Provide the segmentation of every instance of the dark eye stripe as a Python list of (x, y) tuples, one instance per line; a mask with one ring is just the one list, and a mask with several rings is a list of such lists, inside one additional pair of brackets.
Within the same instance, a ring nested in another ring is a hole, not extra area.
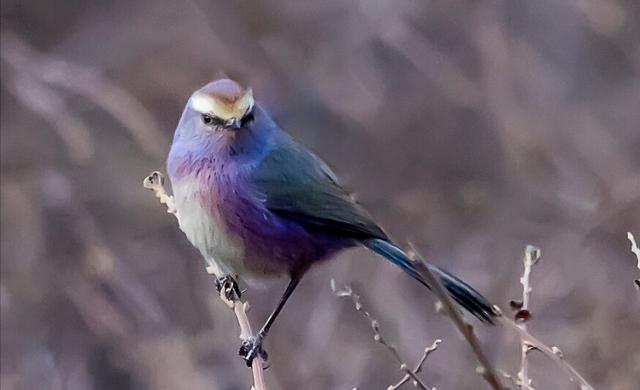
[(202, 117), (202, 122), (206, 125), (212, 126), (214, 125), (219, 126), (224, 124), (223, 120), (215, 116), (208, 114), (202, 114), (201, 119)]

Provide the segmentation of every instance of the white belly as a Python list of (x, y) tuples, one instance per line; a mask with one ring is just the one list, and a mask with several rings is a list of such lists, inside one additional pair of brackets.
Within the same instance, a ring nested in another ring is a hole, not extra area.
[(217, 211), (203, 203), (198, 194), (198, 185), (194, 180), (187, 178), (172, 184), (180, 229), (184, 232), (191, 243), (199, 250), (206, 261), (208, 268), (218, 277), (229, 275), (237, 276), (242, 274), (244, 270), (243, 262), (244, 258), (244, 246), (241, 239), (228, 233), (221, 221)]

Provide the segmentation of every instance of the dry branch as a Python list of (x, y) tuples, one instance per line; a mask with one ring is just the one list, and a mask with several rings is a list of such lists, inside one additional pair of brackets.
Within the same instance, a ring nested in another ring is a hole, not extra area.
[(562, 351), (556, 346), (550, 347), (522, 328), (512, 320), (504, 316), (500, 316), (500, 323), (519, 334), (520, 338), (530, 346), (530, 350), (538, 350), (555, 362), (566, 371), (569, 376), (570, 380), (575, 382), (580, 386), (580, 390), (594, 390), (593, 386), (569, 363), (564, 358)]
[[(525, 250), (523, 275), (520, 280), (523, 287), (522, 298), (522, 308), (517, 312), (521, 315), (516, 314), (516, 317), (521, 319), (520, 327), (524, 330), (527, 328), (526, 321), (530, 318), (529, 303), (532, 290), (530, 283), (530, 276), (532, 268), (540, 259), (541, 253), (538, 248), (531, 246), (527, 246)], [(531, 383), (531, 379), (529, 378), (527, 357), (529, 349), (529, 345), (523, 340), (521, 340), (521, 368), (518, 375), (523, 389), (533, 390)]]
[[(627, 237), (631, 244), (631, 246), (630, 251), (636, 256), (637, 260), (637, 267), (640, 271), (640, 249), (637, 244), (634, 236), (631, 232), (627, 232)], [(640, 289), (640, 279), (635, 279), (634, 282), (637, 288)]]
[(332, 291), (339, 297), (347, 297), (351, 299), (356, 310), (369, 322), (374, 334), (374, 340), (384, 346), (390, 353), (400, 366), (400, 370), (404, 372), (405, 376), (397, 383), (388, 387), (387, 390), (393, 390), (397, 389), (406, 382), (411, 379), (415, 387), (425, 390), (435, 390), (435, 388), (431, 389), (416, 375), (421, 371), (424, 364), (429, 355), (436, 350), (441, 342), (440, 339), (435, 340), (431, 346), (426, 347), (422, 357), (417, 364), (415, 369), (412, 370), (409, 366), (402, 358), (396, 347), (388, 342), (381, 334), (379, 322), (363, 307), (359, 295), (353, 292), (353, 289), (347, 285), (339, 290), (335, 287), (335, 282), (332, 278), (331, 283)]
[(500, 317), (501, 323), (514, 330), (519, 334), (521, 346), (521, 369), (516, 378), (504, 373), (502, 374), (505, 378), (509, 379), (524, 390), (534, 390), (529, 379), (527, 357), (529, 352), (533, 350), (537, 350), (553, 360), (561, 366), (568, 374), (570, 379), (578, 383), (581, 390), (593, 390), (593, 388), (579, 372), (565, 360), (560, 349), (556, 346), (550, 347), (543, 343), (528, 332), (526, 322), (531, 316), (529, 309), (530, 297), (532, 290), (530, 282), (530, 276), (532, 267), (540, 260), (541, 252), (539, 248), (528, 245), (525, 250), (525, 254), (523, 259), (524, 269), (520, 282), (523, 285), (522, 302), (511, 301), (512, 308), (516, 309), (515, 322), (503, 316)]
[[(518, 302), (511, 301), (511, 307), (517, 310), (515, 316), (516, 320), (519, 321), (519, 327), (526, 332), (527, 328), (526, 322), (531, 318), (529, 306), (532, 289), (530, 279), (532, 268), (541, 258), (541, 252), (539, 248), (529, 245), (527, 245), (523, 259), (524, 268), (522, 277), (520, 279), (523, 288), (522, 295), (522, 300)], [(516, 379), (511, 377), (519, 387), (526, 390), (534, 390), (531, 379), (529, 378), (527, 357), (531, 347), (522, 337), (520, 342), (521, 348), (521, 367)]]
[[(422, 371), (422, 369), (426, 361), (430, 354), (437, 350), (438, 346), (443, 341), (440, 339), (435, 339), (431, 346), (425, 347), (425, 349), (422, 356), (416, 365), (413, 371), (414, 374), (417, 374)], [(387, 390), (396, 390), (402, 386), (405, 383), (411, 379), (411, 375), (407, 374), (396, 383), (388, 387)], [(417, 386), (417, 383), (414, 382), (414, 386)], [(434, 387), (433, 390), (437, 390)]]
[[(240, 300), (238, 296), (231, 291), (223, 288), (220, 292), (220, 298), (234, 313), (237, 319), (240, 329), (240, 339), (243, 340), (253, 336), (253, 333), (246, 313), (249, 309), (249, 304)], [(144, 179), (143, 186), (148, 189), (152, 190), (161, 203), (167, 205), (167, 212), (175, 215), (178, 220), (179, 216), (175, 207), (174, 201), (172, 196), (168, 195), (164, 186), (164, 178), (161, 172), (154, 171)], [(266, 390), (265, 380), (264, 382), (262, 359), (258, 357), (253, 360), (251, 366), (253, 378), (253, 384), (252, 388), (256, 390)], [(211, 273), (208, 268), (207, 272)]]
[(474, 353), (480, 365), (476, 370), (489, 384), (495, 390), (503, 390), (504, 388), (499, 380), (497, 372), (492, 365), (483, 350), (476, 336), (472, 325), (465, 321), (438, 278), (434, 275), (413, 246), (411, 259), (417, 271), (428, 283), (442, 304), (447, 314), (462, 334)]

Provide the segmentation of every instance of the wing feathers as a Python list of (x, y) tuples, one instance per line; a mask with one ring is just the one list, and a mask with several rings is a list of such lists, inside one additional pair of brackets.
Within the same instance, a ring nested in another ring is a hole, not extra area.
[(335, 175), (325, 163), (301, 145), (288, 138), (269, 152), (263, 159), (252, 176), (252, 182), (263, 199), (267, 208), (271, 211), (285, 218), (293, 220), (307, 227), (321, 230), (335, 235), (357, 239), (374, 238), (386, 238), (386, 234), (378, 227), (364, 208), (352, 199), (348, 192), (339, 185)]

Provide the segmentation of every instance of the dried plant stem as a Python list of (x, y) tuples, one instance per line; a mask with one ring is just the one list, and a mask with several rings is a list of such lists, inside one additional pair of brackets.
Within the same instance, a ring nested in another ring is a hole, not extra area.
[(499, 379), (496, 371), (484, 352), (476, 336), (472, 325), (463, 320), (462, 316), (437, 277), (433, 273), (421, 257), (413, 247), (414, 256), (411, 259), (417, 271), (426, 281), (430, 286), (444, 307), (447, 314), (462, 334), (474, 353), (480, 365), (478, 371), (494, 390), (503, 390), (504, 388)]
[[(431, 346), (426, 347), (421, 358), (416, 365), (413, 371), (414, 374), (418, 374), (422, 369), (424, 364), (431, 353), (437, 350), (438, 347), (442, 340), (436, 339)], [(407, 374), (402, 378), (395, 384), (389, 386), (386, 390), (396, 390), (412, 378), (411, 375)]]
[(529, 378), (527, 357), (529, 352), (533, 350), (538, 350), (559, 364), (569, 375), (570, 379), (578, 382), (581, 390), (593, 390), (593, 388), (569, 363), (564, 360), (562, 353), (558, 347), (549, 347), (533, 336), (528, 331), (526, 323), (531, 316), (529, 307), (532, 289), (530, 279), (532, 268), (541, 258), (541, 253), (540, 249), (534, 246), (528, 245), (525, 249), (525, 254), (523, 259), (524, 269), (520, 282), (523, 288), (522, 298), (522, 302), (512, 301), (511, 304), (512, 308), (516, 310), (515, 318), (517, 323), (503, 316), (500, 317), (502, 324), (515, 330), (520, 335), (521, 353), (521, 368), (516, 379), (507, 375), (504, 376), (514, 381), (514, 382), (523, 389), (528, 390), (534, 390), (531, 384), (531, 379)]
[[(232, 291), (222, 289), (220, 293), (220, 299), (235, 313), (240, 329), (240, 339), (245, 340), (253, 336), (252, 329), (246, 313), (249, 309), (249, 303), (240, 301)], [(253, 360), (251, 366), (254, 385), (251, 387), (256, 390), (266, 390), (263, 374), (264, 367), (263, 369), (262, 359), (258, 357)]]
[[(246, 313), (249, 309), (249, 303), (241, 301), (233, 291), (221, 289), (220, 294), (220, 298), (234, 313), (237, 319), (240, 329), (240, 339), (244, 340), (254, 336)], [(167, 205), (167, 211), (175, 216), (179, 221), (179, 215), (176, 210), (173, 197), (168, 194), (164, 186), (164, 178), (161, 172), (155, 171), (144, 179), (143, 186), (148, 189), (152, 190), (161, 203)], [(261, 358), (257, 358), (252, 361), (251, 367), (253, 378), (253, 384), (252, 389), (257, 390), (267, 390), (265, 383), (263, 373), (264, 370)], [(207, 272), (211, 273), (208, 268)]]
[[(539, 248), (529, 245), (525, 248), (525, 254), (523, 258), (524, 268), (523, 274), (520, 280), (523, 288), (522, 297), (522, 304), (519, 313), (523, 313), (520, 317), (516, 314), (517, 318), (521, 318), (522, 322), (518, 325), (526, 332), (527, 328), (526, 322), (530, 316), (529, 305), (532, 288), (530, 282), (530, 277), (532, 268), (539, 260), (541, 256), (541, 252)], [(525, 340), (521, 338), (521, 368), (518, 374), (519, 382), (521, 388), (527, 390), (534, 390), (532, 386), (532, 380), (529, 378), (527, 357), (530, 349), (530, 345)]]
[(423, 390), (436, 390), (428, 387), (417, 375), (421, 370), (428, 356), (437, 349), (442, 340), (436, 339), (431, 346), (426, 348), (422, 357), (419, 362), (413, 370), (405, 362), (396, 348), (384, 338), (381, 333), (379, 323), (368, 311), (364, 309), (358, 294), (354, 293), (353, 289), (348, 285), (339, 290), (335, 287), (335, 281), (331, 279), (331, 287), (333, 292), (339, 297), (347, 297), (351, 299), (356, 310), (362, 314), (365, 319), (369, 321), (371, 327), (374, 333), (374, 340), (384, 346), (390, 353), (399, 365), (401, 370), (406, 374), (397, 384), (388, 386), (387, 390), (394, 390), (408, 381), (412, 380), (415, 386)]
[[(636, 256), (637, 260), (637, 267), (639, 271), (640, 269), (640, 249), (637, 244), (634, 236), (631, 232), (627, 232), (627, 237), (631, 244), (631, 246), (630, 251)], [(637, 288), (640, 289), (640, 277), (639, 279), (635, 279), (634, 282)]]
[(521, 328), (517, 323), (505, 316), (501, 316), (499, 319), (500, 323), (504, 326), (515, 331), (529, 346), (530, 350), (534, 349), (539, 351), (554, 361), (567, 372), (571, 380), (576, 382), (580, 385), (580, 390), (594, 390), (594, 388), (572, 365), (565, 360), (562, 351), (557, 346), (549, 347), (526, 330)]
[(165, 204), (167, 208), (167, 212), (175, 215), (178, 220), (179, 218), (175, 206), (173, 197), (168, 194), (164, 186), (164, 177), (162, 173), (158, 171), (154, 171), (145, 178), (143, 182), (143, 187), (153, 191), (155, 195), (159, 200), (161, 204)]

